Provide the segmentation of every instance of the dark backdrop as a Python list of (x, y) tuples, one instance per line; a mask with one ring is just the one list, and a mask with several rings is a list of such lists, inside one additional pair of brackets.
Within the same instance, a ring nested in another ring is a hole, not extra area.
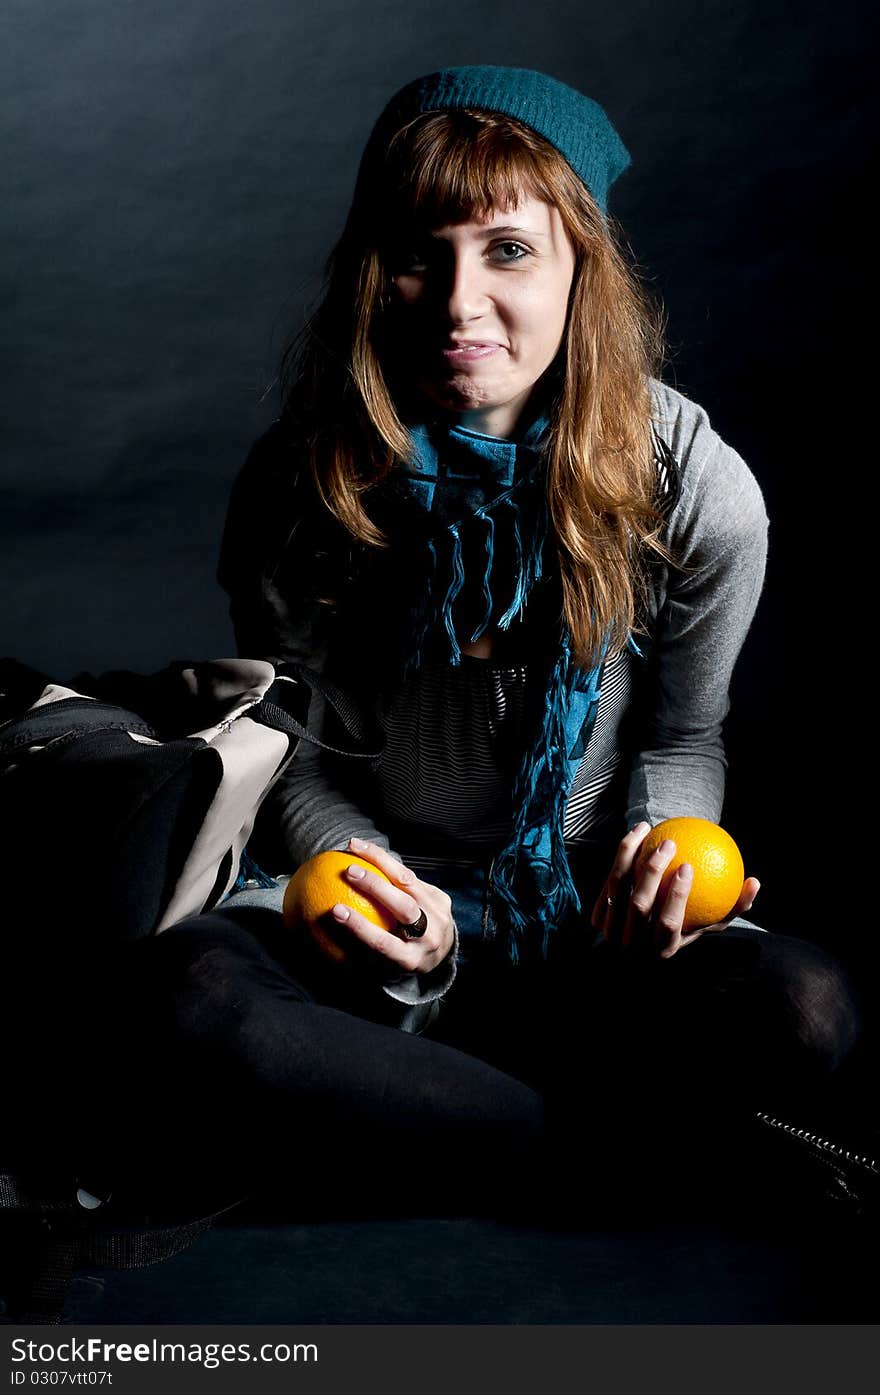
[[(388, 95), (407, 79), (441, 65), (488, 62), (543, 68), (604, 103), (634, 158), (611, 197), (637, 260), (667, 304), (671, 351), (667, 380), (706, 407), (717, 429), (747, 460), (762, 486), (772, 520), (767, 588), (735, 679), (728, 733), (730, 768), (726, 821), (764, 885), (753, 916), (767, 926), (829, 938), (860, 952), (867, 827), (850, 843), (844, 778), (865, 767), (858, 726), (832, 705), (853, 686), (838, 645), (838, 616), (850, 606), (845, 553), (860, 483), (828, 409), (832, 378), (858, 312), (844, 254), (867, 155), (867, 75), (874, 67), (858, 5), (785, 4), (778, 0), (702, 1), (480, 0), (455, 12), (430, 0), (290, 3), (274, 0), (5, 0), (0, 62), (4, 157), (2, 354), (6, 419), (0, 483), (3, 618), (0, 649), (63, 678), (82, 668), (158, 668), (173, 658), (232, 653), (232, 636), (213, 571), (229, 485), (251, 441), (273, 417), (276, 355), (318, 287), (321, 262), (343, 221), (363, 140)], [(833, 481), (849, 481), (847, 535), (824, 541), (829, 458)]]

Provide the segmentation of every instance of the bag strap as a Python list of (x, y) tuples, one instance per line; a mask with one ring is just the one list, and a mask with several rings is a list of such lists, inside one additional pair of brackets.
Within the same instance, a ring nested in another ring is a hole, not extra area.
[[(275, 680), (260, 701), (245, 711), (248, 718), (293, 737), (306, 740), (331, 753), (354, 759), (376, 760), (384, 748), (384, 734), (375, 723), (371, 726), (362, 712), (349, 697), (323, 676), (305, 666), (291, 662), (277, 667)], [(45, 705), (10, 722), (10, 730), (5, 737), (0, 736), (0, 760), (26, 747), (45, 744), (88, 731), (121, 730), (157, 739), (156, 729), (136, 714), (98, 700), (84, 697), (64, 699)], [(339, 747), (323, 741), (307, 730), (290, 709), (296, 701), (295, 694), (298, 682), (321, 695), (336, 713), (345, 730), (354, 740), (354, 747)]]
[[(290, 662), (278, 666), (275, 679), (260, 703), (246, 713), (253, 720), (306, 740), (322, 749), (350, 758), (372, 760), (381, 755), (385, 744), (384, 732), (375, 724), (371, 727), (361, 709), (343, 692), (322, 675), (298, 663)], [(305, 683), (311, 690), (320, 694), (335, 712), (347, 733), (354, 737), (358, 747), (367, 749), (337, 747), (321, 740), (313, 734), (287, 709), (286, 702), (294, 690), (286, 685), (292, 680)]]
[(72, 698), (51, 702), (10, 722), (11, 729), (6, 736), (0, 736), (0, 759), (30, 745), (43, 745), (83, 731), (122, 730), (156, 739), (156, 732), (147, 722), (133, 713), (121, 711), (119, 707), (86, 698)]

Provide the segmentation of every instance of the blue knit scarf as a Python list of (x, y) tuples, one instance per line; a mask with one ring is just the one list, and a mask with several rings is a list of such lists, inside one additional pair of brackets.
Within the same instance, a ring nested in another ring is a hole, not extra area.
[[(461, 644), (478, 640), (492, 621), (503, 631), (522, 614), (532, 589), (556, 555), (548, 526), (545, 443), (551, 420), (541, 409), (519, 441), (500, 439), (439, 421), (409, 425), (415, 448), (408, 465), (400, 469), (397, 484), (431, 516), (423, 559), (429, 582), (412, 606), (404, 675), (419, 667), (428, 633), (445, 637), (451, 665), (461, 663)], [(558, 641), (548, 666), (545, 692), (537, 728), (526, 748), (512, 789), (513, 819), (509, 840), (494, 856), (488, 875), (490, 913), (486, 933), (502, 938), (513, 963), (527, 946), (546, 956), (550, 934), (582, 906), (568, 864), (563, 832), (565, 808), (576, 769), (586, 749), (599, 704), (601, 674), (609, 639), (601, 643), (598, 662), (588, 672), (573, 664), (571, 635), (561, 615)], [(455, 611), (471, 616), (463, 639)], [(469, 563), (465, 562), (465, 534), (469, 542)], [(627, 644), (642, 656), (631, 636)], [(470, 606), (461, 606), (470, 588)]]

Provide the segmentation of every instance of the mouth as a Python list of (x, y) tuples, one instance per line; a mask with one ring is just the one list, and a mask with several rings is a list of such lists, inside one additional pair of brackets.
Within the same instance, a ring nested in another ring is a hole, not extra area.
[(503, 346), (494, 342), (475, 342), (477, 341), (451, 347), (447, 346), (441, 349), (442, 354), (447, 363), (458, 365), (466, 364), (470, 362), (484, 359), (500, 351)]

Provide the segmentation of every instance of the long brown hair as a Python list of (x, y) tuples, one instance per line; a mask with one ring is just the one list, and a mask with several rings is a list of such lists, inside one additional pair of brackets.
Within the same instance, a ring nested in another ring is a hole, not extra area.
[(663, 313), (617, 246), (619, 234), (557, 149), (528, 127), (507, 115), (470, 109), (424, 113), (399, 129), (370, 168), (363, 165), (344, 231), (326, 261), (323, 301), (285, 350), (281, 376), (284, 411), (296, 424), (296, 442), (306, 447), (309, 468), (322, 501), (354, 539), (376, 548), (389, 545), (361, 498), (411, 453), (412, 441), (401, 418), (401, 404), (386, 336), (386, 304), (391, 285), (390, 252), (401, 230), (488, 218), (494, 209), (515, 209), (522, 191), (556, 206), (574, 246), (575, 260), (565, 340), (549, 372), (553, 396), (547, 470), (548, 503), (558, 551), (564, 617), (571, 631), (575, 661), (583, 666), (594, 664), (602, 636), (610, 634), (609, 655), (624, 646), (630, 632), (642, 632), (651, 560), (674, 561), (661, 538), (665, 516), (659, 506), (647, 378), (659, 376), (664, 354)]

